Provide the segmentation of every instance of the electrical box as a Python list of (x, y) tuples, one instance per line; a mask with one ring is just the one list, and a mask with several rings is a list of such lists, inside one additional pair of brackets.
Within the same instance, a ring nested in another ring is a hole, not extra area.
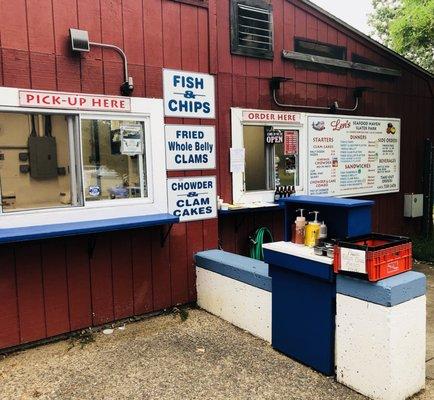
[(424, 216), (423, 215), (423, 194), (415, 194), (411, 193), (413, 194), (404, 194), (404, 217), (415, 218)]
[(38, 136), (30, 136), (28, 140), (30, 168), (30, 174), (32, 178), (39, 179), (48, 179), (57, 177), (58, 173), (57, 168), (57, 149), (55, 137), (47, 136), (40, 137)]

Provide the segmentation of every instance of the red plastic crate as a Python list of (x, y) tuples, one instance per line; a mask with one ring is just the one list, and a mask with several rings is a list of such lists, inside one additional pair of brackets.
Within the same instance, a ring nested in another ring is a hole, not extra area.
[[(365, 267), (365, 275), (369, 281), (377, 281), (412, 269), (412, 244), (408, 238), (393, 237), (389, 236), (391, 238), (395, 238), (395, 240), (388, 241), (386, 236), (383, 238), (371, 238), (359, 239), (349, 242), (339, 242), (334, 249), (334, 273), (347, 272), (342, 270), (341, 261), (341, 247), (348, 247), (354, 249), (365, 251), (366, 266)], [(371, 250), (376, 247), (381, 247), (377, 250)], [(358, 273), (350, 272), (358, 275)], [(406, 243), (401, 242), (406, 241)]]

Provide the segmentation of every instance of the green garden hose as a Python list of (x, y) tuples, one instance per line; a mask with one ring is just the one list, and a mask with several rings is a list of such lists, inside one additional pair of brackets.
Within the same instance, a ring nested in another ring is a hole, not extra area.
[[(273, 238), (271, 233), (269, 229), (265, 227), (260, 227), (262, 228), (258, 228), (252, 236), (250, 236), (250, 257), (254, 259), (261, 260), (264, 258), (262, 245), (265, 243), (273, 242)], [(264, 240), (269, 239), (266, 241)], [(265, 237), (268, 236), (268, 238)]]

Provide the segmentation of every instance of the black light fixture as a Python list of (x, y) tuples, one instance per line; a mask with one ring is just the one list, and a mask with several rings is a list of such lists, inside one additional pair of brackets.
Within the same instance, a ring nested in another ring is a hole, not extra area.
[(120, 88), (121, 94), (125, 96), (130, 96), (134, 89), (133, 78), (129, 76), (128, 71), (128, 65), (127, 58), (123, 50), (119, 47), (114, 45), (94, 42), (91, 42), (87, 31), (71, 28), (69, 30), (70, 34), (71, 46), (72, 51), (77, 52), (89, 52), (91, 46), (106, 48), (114, 50), (122, 57), (124, 66), (124, 78), (125, 80), (122, 84)]
[(287, 81), (292, 80), (292, 78), (278, 77), (272, 77), (270, 81), (270, 88), (272, 91), (277, 90), (281, 89), (280, 88), (281, 83), (283, 83)]

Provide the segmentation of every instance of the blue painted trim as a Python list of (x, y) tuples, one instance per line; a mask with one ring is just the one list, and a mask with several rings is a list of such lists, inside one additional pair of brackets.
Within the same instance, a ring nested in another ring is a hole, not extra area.
[(243, 256), (219, 250), (210, 250), (206, 251), (200, 252), (195, 255), (195, 261), (197, 266), (247, 284), (267, 291), (271, 293), (271, 279), (268, 273), (268, 266), (266, 263)]
[(326, 264), (295, 256), (279, 252), (264, 248), (264, 261), (271, 265), (274, 267), (280, 268), (288, 270), (330, 282), (334, 282), (335, 276), (331, 265)]
[(374, 201), (368, 200), (349, 199), (345, 198), (327, 197), (317, 196), (298, 195), (294, 196), (291, 196), (288, 198), (278, 200), (280, 205), (291, 205), (294, 203), (303, 203), (311, 205), (341, 207), (349, 208), (358, 207), (363, 207), (370, 206), (374, 205)]
[(415, 298), (426, 294), (426, 278), (424, 274), (414, 271), (410, 271), (398, 275), (375, 282), (371, 282), (353, 277), (340, 274), (337, 278), (337, 293), (343, 294), (349, 296), (387, 307), (392, 307)]
[(149, 227), (154, 226), (177, 223), (179, 222), (179, 218), (167, 213), (163, 214), (158, 214), (111, 219), (86, 221), (58, 224), (13, 228), (0, 229), (0, 243), (10, 243), (36, 240), (59, 237), (79, 235), (96, 233), (110, 231)]

